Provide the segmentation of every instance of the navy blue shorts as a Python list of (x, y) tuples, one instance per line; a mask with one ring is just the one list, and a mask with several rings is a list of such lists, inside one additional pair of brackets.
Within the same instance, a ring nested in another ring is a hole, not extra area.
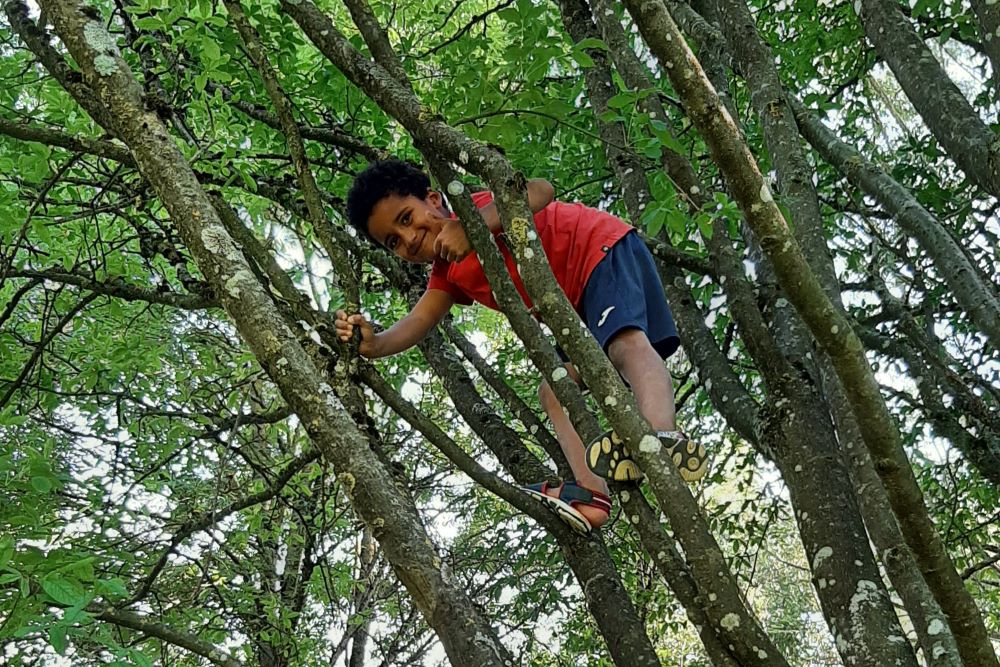
[(578, 309), (583, 320), (605, 352), (614, 336), (626, 329), (638, 329), (643, 331), (661, 357), (665, 359), (675, 352), (679, 346), (679, 338), (654, 261), (648, 249), (635, 232), (630, 232), (615, 244), (593, 270), (583, 291)]

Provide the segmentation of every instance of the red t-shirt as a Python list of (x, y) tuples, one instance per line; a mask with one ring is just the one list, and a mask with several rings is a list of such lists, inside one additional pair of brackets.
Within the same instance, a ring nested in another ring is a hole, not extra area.
[[(557, 281), (574, 307), (578, 307), (583, 291), (591, 272), (612, 246), (634, 228), (615, 216), (580, 204), (554, 201), (534, 216), (535, 226), (542, 246)], [(498, 307), (478, 257), (473, 252), (460, 262), (450, 262), (440, 259), (434, 261), (427, 288), (446, 291), (461, 305), (478, 302), (496, 311)], [(516, 263), (506, 244), (498, 243), (508, 270), (525, 304), (532, 307), (516, 267)], [(472, 194), (473, 201), (480, 209), (492, 202), (492, 193), (484, 191)]]

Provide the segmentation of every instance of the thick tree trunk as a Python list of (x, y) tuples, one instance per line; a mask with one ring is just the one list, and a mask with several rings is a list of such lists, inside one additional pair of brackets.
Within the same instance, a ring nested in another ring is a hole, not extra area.
[(870, 538), (876, 549), (889, 580), (899, 595), (910, 620), (927, 664), (933, 667), (961, 667), (962, 663), (953, 634), (947, 624), (947, 619), (923, 578), (905, 541), (890, 507), (884, 490), (861, 438), (852, 412), (835, 377), (831, 374), (824, 389), (836, 422), (838, 438), (843, 452), (850, 462), (849, 470)]
[[(462, 589), (447, 578), (409, 497), (400, 494), (390, 475), (363, 438), (283, 320), (218, 217), (214, 208), (158, 116), (144, 108), (141, 90), (96, 12), (74, 2), (51, 0), (42, 5), (84, 75), (84, 80), (115, 123), (113, 129), (128, 145), (142, 174), (154, 187), (198, 265), (215, 290), (234, 323), (315, 442), (334, 467), (357, 512), (371, 528), (395, 570), (432, 628), (436, 630), (453, 664), (507, 665), (512, 660), (497, 636)], [(8, 12), (22, 10), (7, 3)]]

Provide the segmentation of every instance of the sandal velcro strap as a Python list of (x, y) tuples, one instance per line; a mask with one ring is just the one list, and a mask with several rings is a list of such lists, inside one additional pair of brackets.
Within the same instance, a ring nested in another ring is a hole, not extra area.
[[(575, 482), (564, 482), (558, 478), (522, 487), (524, 491), (543, 504), (573, 528), (583, 534), (589, 533), (593, 528), (589, 521), (577, 509), (584, 506), (595, 508), (609, 514), (611, 510), (611, 502), (609, 497), (603, 493), (592, 491), (580, 486)], [(550, 494), (555, 491), (555, 495)]]

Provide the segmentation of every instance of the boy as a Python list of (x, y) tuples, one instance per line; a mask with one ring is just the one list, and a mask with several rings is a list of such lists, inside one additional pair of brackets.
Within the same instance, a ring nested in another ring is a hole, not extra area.
[[(680, 342), (651, 256), (633, 228), (610, 214), (575, 203), (553, 202), (553, 187), (542, 178), (528, 181), (528, 201), (535, 215), (536, 230), (560, 286), (636, 396), (641, 412), (670, 448), (673, 459), (689, 482), (701, 477), (705, 470), (705, 452), (676, 431), (671, 377), (662, 360), (674, 352)], [(356, 177), (347, 199), (349, 221), (365, 236), (409, 262), (433, 264), (427, 288), (410, 313), (378, 335), (362, 315), (337, 311), (335, 324), (339, 338), (349, 340), (355, 325), (361, 329), (360, 355), (370, 358), (392, 355), (415, 345), (446, 315), (453, 304), (471, 305), (474, 301), (498, 309), (481, 266), (459, 222), (448, 212), (440, 192), (431, 190), (429, 176), (406, 162), (390, 160), (373, 163)], [(608, 432), (586, 449), (547, 382), (543, 381), (539, 389), (540, 402), (551, 422), (576, 481), (534, 484), (524, 489), (556, 511), (568, 524), (585, 533), (608, 520), (611, 505), (605, 479), (634, 480), (642, 475), (616, 436)], [(489, 191), (472, 194), (492, 234), (503, 232)], [(510, 251), (500, 242), (506, 265), (522, 298), (529, 303)], [(568, 372), (579, 382), (578, 373), (567, 363)]]

